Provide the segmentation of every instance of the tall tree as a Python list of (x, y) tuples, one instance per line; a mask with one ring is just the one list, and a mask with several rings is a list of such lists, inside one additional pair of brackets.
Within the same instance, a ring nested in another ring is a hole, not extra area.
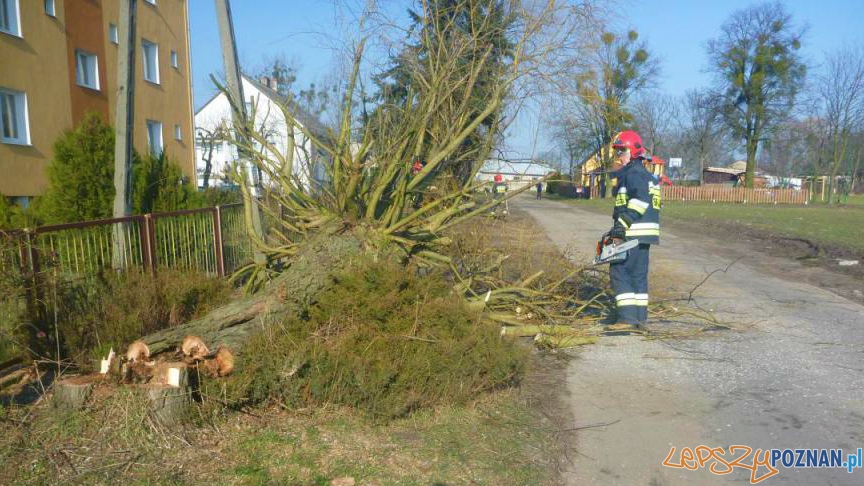
[[(515, 46), (510, 39), (516, 18), (512, 0), (431, 0), (415, 2), (416, 7), (408, 12), (412, 22), (408, 32), (408, 44), (391, 58), (391, 66), (374, 78), (378, 91), (379, 113), (389, 107), (400, 107), (413, 98), (413, 94), (422, 89), (417, 83), (425, 80), (416, 74), (429, 73), (431, 64), (446, 62), (445, 55), (459, 51), (458, 68), (447, 74), (454, 78), (437, 82), (453, 83), (454, 92), (448, 96), (453, 100), (460, 100), (461, 106), (452, 103), (443, 103), (427, 128), (428, 133), (417, 157), (424, 159), (426, 153), (450, 128), (446, 126), (455, 113), (464, 113), (463, 107), (469, 107), (468, 116), (484, 112), (488, 99), (498, 88), (513, 56)], [(460, 145), (441, 169), (455, 176), (461, 183), (465, 183), (478, 163), (477, 156), (485, 149), (486, 133), (497, 133), (503, 110), (502, 106), (482, 119), (480, 124)]]
[(747, 164), (745, 180), (747, 187), (753, 187), (757, 149), (768, 133), (780, 122), (787, 118), (794, 104), (796, 96), (803, 85), (806, 68), (800, 57), (799, 51), (804, 28), (793, 24), (791, 16), (781, 2), (769, 2), (735, 11), (723, 25), (721, 35), (708, 43), (708, 52), (711, 68), (716, 77), (715, 91), (724, 121), (737, 138), (744, 142)]

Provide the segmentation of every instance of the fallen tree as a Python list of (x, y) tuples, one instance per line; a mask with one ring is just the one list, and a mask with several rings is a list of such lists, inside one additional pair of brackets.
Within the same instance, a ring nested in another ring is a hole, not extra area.
[(259, 329), (266, 321), (277, 322), (289, 316), (302, 314), (315, 296), (332, 280), (332, 272), (342, 271), (361, 251), (360, 241), (350, 233), (341, 234), (334, 228), (329, 231), (323, 231), (304, 246), (304, 251), (296, 256), (290, 265), (270, 282), (266, 289), (225, 305), (201, 318), (176, 327), (169, 328), (144, 338), (152, 353), (157, 354), (172, 350), (188, 335), (200, 336), (210, 347), (222, 344), (240, 351), (249, 334)]
[[(450, 241), (443, 235), (448, 229), (503, 203), (503, 199), (478, 201), (476, 175), (498, 140), (502, 108), (520, 80), (543, 69), (556, 45), (556, 36), (569, 35), (569, 24), (560, 22), (562, 9), (550, 1), (531, 10), (518, 1), (461, 0), (457, 2), (423, 2), (419, 29), (413, 34), (422, 54), (404, 63), (407, 92), (403, 103), (367, 106), (368, 97), (356, 93), (367, 37), (360, 38), (354, 50), (353, 67), (342, 102), (339, 129), (323, 137), (297, 122), (290, 103), (278, 106), (287, 123), (288, 153), (280, 151), (268, 136), (255, 128), (255, 108), (244, 124), (235, 127), (237, 149), (269, 180), (266, 202), (258, 207), (273, 222), (266, 237), (253, 242), (268, 258), (242, 268), (233, 278), (245, 280), (249, 295), (192, 322), (143, 338), (155, 354), (168, 350), (187, 334), (198, 335), (212, 347), (222, 343), (239, 350), (247, 336), (267, 320), (279, 321), (290, 315), (302, 314), (311, 302), (355, 256), (366, 255), (429, 266), (449, 266), (452, 262), (440, 249)], [(306, 144), (293, 144), (296, 130), (326, 154), (326, 182), (314, 181), (310, 153), (296, 160), (294, 155), (308, 150)], [(491, 76), (486, 62), (504, 36), (510, 41), (506, 61), (497, 63)], [(471, 160), (460, 159), (465, 168), (453, 171), (451, 159), (470, 137), (475, 144)], [(503, 24), (487, 13), (493, 6), (513, 21)], [(241, 188), (249, 195), (244, 171), (236, 172)], [(485, 100), (473, 95), (482, 81)], [(234, 109), (241, 113), (239, 103), (228, 95)], [(469, 172), (469, 178), (452, 176)]]

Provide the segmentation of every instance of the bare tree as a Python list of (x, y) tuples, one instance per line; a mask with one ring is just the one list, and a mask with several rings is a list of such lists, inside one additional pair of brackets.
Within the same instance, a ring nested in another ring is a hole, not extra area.
[(203, 180), (202, 187), (208, 189), (213, 167), (213, 155), (215, 150), (225, 142), (231, 140), (230, 132), (226, 123), (221, 123), (212, 128), (204, 127), (196, 127), (196, 138), (201, 151), (204, 164), (202, 175)]
[(682, 102), (682, 131), (681, 142), (692, 163), (694, 171), (698, 171), (700, 185), (704, 182), (703, 173), (707, 163), (720, 159), (724, 153), (730, 152), (730, 142), (727, 131), (723, 127), (719, 111), (710, 93), (703, 90), (691, 90), (686, 93)]
[(633, 122), (643, 139), (643, 143), (650, 153), (660, 155), (664, 149), (668, 150), (678, 135), (680, 111), (677, 100), (671, 96), (659, 93), (644, 93), (632, 104)]
[(861, 130), (864, 119), (864, 56), (864, 50), (859, 46), (842, 48), (827, 56), (824, 72), (817, 78), (815, 90), (819, 105), (819, 112), (825, 131), (827, 153), (826, 157), (829, 180), (828, 198), (826, 202), (830, 203), (835, 200), (837, 177), (844, 162), (849, 162), (849, 145), (855, 132)]

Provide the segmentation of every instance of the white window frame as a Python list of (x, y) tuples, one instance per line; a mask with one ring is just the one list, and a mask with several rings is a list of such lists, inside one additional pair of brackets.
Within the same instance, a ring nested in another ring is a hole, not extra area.
[[(80, 86), (99, 91), (100, 89), (98, 55), (79, 49), (75, 49), (76, 75), (76, 83)], [(85, 79), (81, 78), (84, 72), (82, 60), (88, 60), (88, 59), (93, 61), (93, 72), (91, 73), (93, 83), (87, 84)]]
[[(5, 88), (0, 88), (0, 142), (8, 144), (19, 145), (31, 145), (27, 97), (26, 92), (18, 91)], [(14, 112), (18, 136), (14, 138), (5, 136), (3, 128), (5, 124), (6, 103), (10, 95), (14, 101)]]
[(171, 50), (170, 57), (172, 67), (176, 69), (179, 69), (179, 57), (177, 51), (173, 50)]
[(156, 0), (143, 0), (147, 3), (155, 6), (156, 4)]
[(109, 32), (109, 40), (116, 45), (119, 45), (119, 29), (117, 25), (113, 23), (109, 23), (108, 34)]
[(0, 0), (0, 9), (6, 8), (5, 9), (4, 13), (11, 17), (6, 19), (10, 26), (10, 29), (5, 29), (0, 26), (0, 32), (19, 37), (23, 37), (21, 22), (20, 9), (19, 0)]
[(56, 17), (56, 1), (54, 0), (44, 0), (44, 6), (46, 15), (57, 18)]
[(179, 124), (175, 124), (174, 127), (174, 136), (175, 140), (179, 141), (183, 141), (182, 134), (182, 130)]
[[(159, 59), (159, 48), (158, 44), (142, 38), (143, 68), (142, 70), (145, 81), (155, 84), (160, 84)], [(156, 73), (150, 72), (150, 66), (148, 62), (148, 55), (149, 49), (152, 49), (152, 53), (154, 54), (153, 64), (153, 69)], [(147, 77), (149, 73), (151, 77)]]
[[(158, 121), (146, 119), (147, 137), (148, 147), (152, 155), (157, 157), (161, 155), (164, 150), (164, 141), (162, 127), (162, 123)], [(154, 145), (153, 134), (153, 127), (158, 127), (158, 145)]]

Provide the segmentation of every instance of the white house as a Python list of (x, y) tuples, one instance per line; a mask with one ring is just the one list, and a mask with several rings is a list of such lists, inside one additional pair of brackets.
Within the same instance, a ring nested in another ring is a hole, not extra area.
[(502, 181), (508, 184), (510, 190), (518, 189), (526, 185), (535, 183), (540, 179), (544, 177), (555, 170), (549, 166), (529, 160), (515, 161), (500, 159), (490, 159), (485, 162), (477, 176), (477, 181), (492, 182), (497, 175), (501, 175)]
[[(199, 187), (203, 186), (205, 168), (209, 157), (211, 165), (210, 187), (231, 184), (226, 175), (238, 159), (236, 146), (229, 142), (232, 119), (231, 106), (225, 93), (220, 91), (195, 113), (196, 144), (195, 151)], [(254, 115), (256, 132), (265, 136), (276, 152), (284, 158), (288, 156), (288, 124), (277, 102), (287, 105), (296, 122), (311, 132), (318, 138), (328, 137), (326, 128), (319, 121), (296, 104), (288, 100), (276, 91), (275, 81), (270, 78), (263, 78), (260, 82), (243, 75), (242, 82), (247, 114)], [(295, 126), (294, 131), (295, 148), (293, 162), (293, 173), (302, 186), (309, 189), (310, 181), (320, 183), (326, 181), (325, 158), (323, 151), (316, 147), (300, 128)], [(271, 152), (269, 158), (272, 164), (278, 164), (279, 157)], [(260, 179), (265, 186), (269, 181), (265, 173)], [(255, 181), (255, 175), (250, 167), (250, 177)]]

